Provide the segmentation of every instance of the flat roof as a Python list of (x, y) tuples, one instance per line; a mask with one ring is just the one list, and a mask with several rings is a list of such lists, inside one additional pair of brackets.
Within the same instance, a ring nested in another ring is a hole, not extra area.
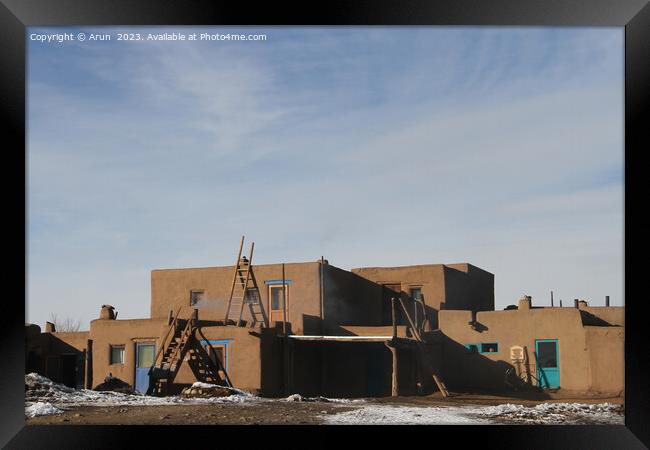
[(304, 335), (289, 335), (288, 337), (292, 339), (302, 340), (319, 341), (345, 341), (378, 342), (383, 342), (388, 340), (392, 340), (392, 336), (326, 336)]

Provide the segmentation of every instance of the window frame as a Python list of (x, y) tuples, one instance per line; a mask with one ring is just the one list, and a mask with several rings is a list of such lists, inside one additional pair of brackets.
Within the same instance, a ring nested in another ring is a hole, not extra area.
[[(288, 313), (289, 310), (290, 284), (286, 283), (284, 285), (281, 283), (268, 284), (269, 306), (269, 312), (281, 313), (283, 310), (282, 308), (278, 309), (272, 309), (273, 301), (273, 290), (276, 289), (282, 292), (284, 286), (284, 310)], [(279, 296), (282, 298), (282, 295)]]
[[(471, 353), (474, 353), (471, 348), (471, 346), (475, 346), (477, 354), (495, 354), (500, 352), (499, 342), (495, 341), (490, 341), (488, 342), (483, 342), (469, 343), (463, 344), (466, 349)], [(496, 345), (496, 351), (484, 351), (483, 348), (484, 345)]]
[(202, 300), (204, 295), (205, 295), (205, 290), (203, 289), (190, 289), (189, 292), (189, 305), (192, 307), (196, 305), (196, 301), (194, 304), (193, 302), (194, 294), (199, 294), (202, 296), (197, 300)]
[[(482, 342), (481, 345), (481, 349), (480, 353), (484, 354), (485, 353), (499, 353), (499, 343), (497, 342)], [(496, 349), (495, 351), (486, 351), (483, 346), (485, 346), (486, 345), (493, 345), (497, 348)]]
[(216, 348), (223, 348), (224, 361), (222, 361), (224, 367), (227, 373), (228, 369), (229, 357), (229, 346), (233, 341), (233, 339), (226, 339), (212, 340), (201, 340), (200, 344), (209, 354), (208, 349), (209, 347)]
[(418, 300), (413, 296), (413, 292), (414, 290), (418, 290), (420, 293), (420, 299), (419, 297), (420, 302), (422, 300), (423, 290), (423, 286), (421, 285), (411, 285), (413, 286), (409, 286), (409, 295), (414, 301)]
[[(125, 352), (126, 348), (125, 344), (110, 344), (109, 353), (109, 365), (116, 365), (121, 364), (122, 366), (125, 362)], [(118, 349), (121, 350), (121, 361), (119, 362), (114, 361), (113, 356), (114, 356), (113, 351)]]

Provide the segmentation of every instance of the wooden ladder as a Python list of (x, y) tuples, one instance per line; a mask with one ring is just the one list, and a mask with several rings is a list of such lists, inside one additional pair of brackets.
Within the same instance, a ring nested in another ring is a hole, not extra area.
[[(244, 236), (242, 236), (238, 253), (232, 285), (224, 320), (225, 326), (233, 323), (237, 326), (242, 326), (242, 321), (244, 305), (247, 305), (251, 316), (250, 326), (254, 327), (257, 325), (268, 327), (268, 320), (253, 270), (252, 263), (254, 247), (254, 241), (251, 245), (248, 258), (242, 256), (242, 252), (244, 243)], [(234, 319), (236, 313), (237, 320)]]
[(397, 298), (401, 307), (409, 324), (410, 324), (412, 334), (416, 342), (416, 344), (422, 356), (421, 360), (431, 373), (434, 381), (444, 398), (449, 397), (449, 393), (443, 380), (428, 362), (425, 357), (424, 346), (424, 340), (422, 339), (418, 328), (411, 318), (401, 298)]
[[(187, 354), (189, 354), (188, 363), (198, 381), (225, 385), (232, 387), (225, 369), (218, 359), (216, 363), (212, 360), (196, 338), (196, 333), (201, 331), (197, 326), (196, 309), (190, 318), (185, 320), (179, 319), (180, 307), (174, 317), (155, 357), (154, 364), (149, 371), (149, 387), (146, 395), (161, 395), (167, 393), (167, 389), (174, 381)], [(222, 379), (220, 375), (220, 371), (225, 375)]]

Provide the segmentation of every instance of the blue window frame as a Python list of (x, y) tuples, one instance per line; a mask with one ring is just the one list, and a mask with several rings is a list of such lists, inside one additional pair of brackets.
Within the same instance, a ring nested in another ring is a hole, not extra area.
[(488, 342), (486, 343), (468, 343), (463, 345), (471, 352), (481, 354), (490, 353), (498, 353), (499, 349), (498, 342)]
[(490, 342), (492, 343), (481, 343), (481, 353), (496, 353), (500, 350), (499, 349), (498, 343), (494, 342)]
[(226, 339), (222, 340), (201, 340), (200, 343), (202, 347), (211, 346), (222, 347), (224, 348), (223, 357), (224, 361), (222, 362), (227, 372), (228, 370), (228, 359), (229, 361), (228, 348), (229, 344), (234, 340), (232, 339)]
[[(267, 280), (263, 282), (267, 285), (281, 285), (283, 284), (283, 280)], [(284, 284), (290, 285), (292, 284), (292, 280), (286, 279), (288, 280), (284, 280)]]

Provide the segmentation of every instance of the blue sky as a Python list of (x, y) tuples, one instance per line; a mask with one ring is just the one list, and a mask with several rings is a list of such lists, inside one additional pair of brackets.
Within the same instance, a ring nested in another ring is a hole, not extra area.
[[(548, 304), (550, 290), (567, 305), (575, 298), (586, 298), (599, 306), (609, 294), (613, 304), (623, 305), (623, 28), (301, 27), (221, 28), (211, 32), (267, 33), (266, 42), (71, 42), (50, 45), (28, 40), (28, 274), (27, 321), (43, 325), (52, 311), (87, 323), (98, 316), (101, 304), (114, 304), (123, 319), (149, 316), (150, 269), (231, 265), (241, 234), (255, 241), (257, 263), (317, 260), (321, 255), (340, 268), (438, 263), (470, 262), (495, 274), (495, 298), (499, 310), (526, 293), (538, 304)], [(199, 29), (177, 28), (29, 29), (33, 32), (195, 32)]]

